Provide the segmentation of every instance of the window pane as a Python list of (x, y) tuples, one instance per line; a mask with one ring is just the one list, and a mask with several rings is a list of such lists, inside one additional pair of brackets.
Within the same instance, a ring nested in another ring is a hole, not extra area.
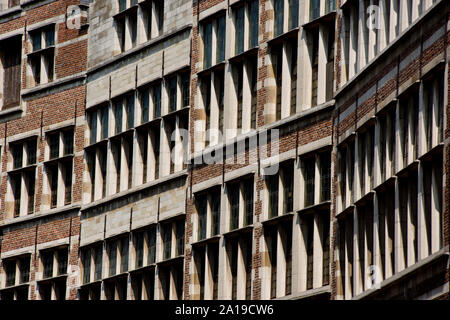
[(146, 89), (142, 91), (141, 96), (141, 109), (142, 107), (141, 114), (141, 123), (144, 123), (148, 121), (149, 119), (149, 89)]
[(122, 273), (128, 271), (128, 259), (129, 245), (129, 241), (128, 237), (121, 239), (121, 271)]
[(211, 64), (212, 44), (212, 24), (210, 23), (206, 23), (203, 28), (203, 32), (204, 56), (204, 62), (203, 60), (204, 65), (204, 69), (210, 68)]
[(305, 177), (306, 181), (305, 182), (306, 188), (305, 192), (306, 192), (305, 202), (306, 200), (305, 206), (309, 206), (314, 204), (314, 192), (315, 166), (315, 162), (314, 158), (309, 159), (305, 160)]
[(143, 263), (143, 247), (144, 243), (143, 234), (141, 231), (141, 233), (137, 233), (135, 237), (135, 241), (136, 261), (136, 266), (134, 267), (138, 268), (142, 267)]
[(64, 151), (64, 155), (68, 155), (73, 153), (73, 142), (74, 134), (72, 130), (67, 130), (69, 131), (63, 131), (63, 135)]
[(284, 195), (283, 212), (286, 213), (292, 212), (293, 208), (293, 177), (294, 173), (293, 172), (293, 166), (292, 164), (283, 168), (283, 181)]
[(211, 200), (211, 210), (212, 220), (213, 220), (211, 224), (212, 229), (211, 231), (212, 235), (216, 235), (219, 234), (220, 222), (220, 192), (216, 192), (212, 195)]
[(30, 264), (30, 257), (26, 257), (19, 260), (20, 276), (20, 283), (25, 283), (29, 282)]
[(148, 263), (151, 264), (155, 262), (156, 256), (156, 230), (153, 229), (153, 230), (148, 231), (148, 235), (147, 233), (148, 239)]
[(122, 132), (122, 116), (123, 112), (122, 107), (122, 103), (121, 101), (117, 101), (115, 104), (115, 116), (116, 130), (116, 134)]
[(164, 255), (164, 259), (170, 259), (171, 257), (171, 248), (172, 232), (172, 228), (171, 224), (166, 224), (163, 228), (163, 235)]
[(175, 76), (173, 77), (171, 77), (168, 82), (169, 92), (169, 112), (172, 112), (176, 110), (177, 108), (177, 77)]
[(237, 229), (239, 226), (239, 199), (240, 197), (239, 184), (237, 183), (229, 186), (229, 193), (230, 215), (230, 230)]
[(235, 30), (236, 34), (235, 53), (238, 54), (244, 51), (244, 21), (245, 11), (244, 13), (245, 7), (243, 6), (238, 8), (237, 8), (235, 12)]
[(278, 192), (279, 188), (278, 183), (279, 183), (278, 179), (278, 175), (270, 175), (272, 176), (268, 176), (267, 185), (268, 190), (269, 194), (269, 218), (275, 217), (278, 216)]
[(154, 112), (154, 118), (159, 118), (161, 115), (161, 84), (157, 84), (153, 89), (153, 94)]
[(15, 283), (16, 265), (16, 261), (11, 261), (7, 262), (4, 262), (3, 266), (5, 271), (6, 277), (6, 286), (13, 286)]
[(41, 33), (39, 32), (35, 32), (31, 35), (31, 39), (33, 50), (34, 51), (36, 51), (41, 49), (41, 41), (42, 43)]
[(14, 169), (22, 167), (23, 159), (23, 145), (21, 144), (17, 144), (13, 146), (13, 155)]
[(46, 47), (49, 47), (54, 45), (54, 37), (55, 39), (54, 27), (52, 26), (45, 31), (45, 35)]
[(190, 105), (190, 76), (188, 71), (181, 76), (182, 80), (181, 81), (182, 83), (183, 107), (186, 107)]
[(289, 3), (290, 6), (289, 11), (289, 29), (292, 29), (298, 27), (298, 23), (299, 5), (299, 1), (297, 0), (290, 0)]
[(245, 213), (245, 217), (244, 215), (245, 221), (245, 225), (249, 225), (253, 223), (253, 180), (246, 180), (244, 184), (244, 195), (245, 209), (244, 207)]
[(106, 139), (108, 137), (109, 117), (109, 108), (107, 107), (103, 107), (101, 113), (102, 131), (102, 139)]
[(91, 253), (90, 249), (84, 249), (83, 256), (83, 283), (89, 283), (90, 281), (90, 276), (91, 258)]
[(89, 119), (90, 137), (90, 142), (91, 144), (96, 143), (97, 127), (97, 113), (98, 112), (94, 111), (90, 113)]
[(53, 252), (46, 252), (42, 253), (43, 275), (44, 278), (48, 278), (53, 276)]
[(37, 142), (36, 140), (32, 140), (27, 142), (27, 163), (28, 165), (35, 164), (36, 162), (36, 156)]
[(112, 276), (116, 274), (117, 256), (117, 243), (116, 241), (112, 241), (109, 245), (108, 256), (109, 254), (109, 275)]
[(49, 139), (50, 151), (50, 159), (58, 158), (59, 154), (59, 132), (51, 135), (50, 135)]
[(201, 196), (197, 199), (197, 203), (198, 223), (198, 240), (202, 240), (202, 239), (206, 238), (206, 224), (207, 204), (207, 200), (206, 196)]
[(185, 231), (185, 227), (184, 220), (183, 220), (176, 222), (176, 239), (177, 255), (182, 255), (184, 252), (184, 248), (185, 242), (184, 244), (185, 236), (184, 238)]
[(226, 35), (225, 33), (226, 29), (225, 20), (225, 16), (221, 16), (223, 17), (218, 18), (217, 23), (217, 56), (216, 54), (217, 59), (216, 64), (225, 60), (225, 45)]
[(283, 32), (284, 11), (284, 0), (274, 0), (275, 4), (274, 5), (275, 23), (274, 30), (275, 37), (282, 34)]
[(310, 3), (310, 20), (313, 20), (319, 17), (320, 15), (320, 0), (311, 0)]
[(58, 275), (68, 274), (67, 273), (67, 265), (68, 255), (68, 251), (65, 247), (64, 249), (60, 249), (58, 252)]
[(249, 4), (250, 20), (249, 24), (250, 34), (250, 48), (256, 47), (258, 44), (258, 39), (259, 17), (259, 1), (257, 0), (252, 0)]
[(94, 259), (95, 269), (94, 280), (98, 280), (101, 279), (102, 275), (102, 263), (103, 247), (100, 245), (95, 247)]
[(130, 129), (134, 127), (134, 107), (135, 105), (134, 96), (130, 95), (131, 96), (128, 96), (126, 100), (127, 102), (127, 129)]

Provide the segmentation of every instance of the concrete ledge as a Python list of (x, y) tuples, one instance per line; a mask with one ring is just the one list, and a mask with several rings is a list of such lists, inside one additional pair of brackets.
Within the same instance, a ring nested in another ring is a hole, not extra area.
[(436, 261), (444, 257), (449, 257), (449, 246), (446, 246), (437, 252), (429, 256), (409, 267), (387, 279), (381, 282), (379, 289), (370, 289), (352, 298), (352, 300), (360, 300), (368, 297), (376, 293), (386, 287), (402, 279), (408, 275), (412, 273), (417, 271), (423, 267)]
[(308, 298), (321, 295), (327, 294), (331, 294), (331, 289), (330, 285), (326, 285), (328, 286), (325, 286), (301, 292), (296, 293), (275, 299), (273, 300), (295, 300)]

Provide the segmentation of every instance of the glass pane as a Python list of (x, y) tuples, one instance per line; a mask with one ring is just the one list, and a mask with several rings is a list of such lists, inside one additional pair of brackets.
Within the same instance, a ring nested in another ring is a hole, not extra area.
[(151, 264), (155, 262), (156, 256), (156, 231), (154, 230), (150, 230), (147, 235), (148, 237), (148, 264)]
[(244, 13), (245, 7), (243, 6), (238, 8), (237, 8), (235, 12), (235, 30), (236, 34), (235, 53), (238, 54), (244, 51), (244, 23), (245, 11)]
[(108, 138), (109, 120), (109, 109), (108, 107), (104, 107), (101, 112), (102, 131), (102, 139), (104, 139)]
[(226, 35), (225, 33), (226, 29), (225, 20), (225, 16), (221, 16), (223, 17), (218, 18), (217, 23), (217, 56), (216, 54), (217, 59), (216, 64), (225, 60), (225, 45)]
[(90, 113), (89, 119), (90, 137), (90, 142), (91, 144), (96, 143), (97, 127), (97, 113), (98, 112), (94, 111)]
[(28, 257), (20, 259), (19, 263), (20, 273), (20, 283), (25, 283), (29, 282), (30, 264), (30, 257)]
[(250, 48), (255, 48), (258, 44), (258, 39), (259, 17), (259, 1), (257, 0), (252, 0), (249, 4), (249, 15), (250, 19), (249, 23), (250, 35)]
[(134, 96), (128, 96), (126, 100), (127, 100), (127, 129), (130, 129), (134, 127), (134, 108), (135, 104), (134, 100)]
[(23, 146), (22, 144), (18, 144), (13, 146), (13, 155), (14, 169), (23, 167), (22, 166), (23, 160)]
[(311, 0), (310, 3), (310, 20), (313, 20), (319, 17), (320, 15), (320, 0)]
[(148, 121), (149, 119), (149, 89), (146, 89), (142, 91), (141, 96), (141, 109), (142, 107), (141, 114), (141, 123), (144, 123)]
[(213, 194), (211, 198), (211, 204), (212, 224), (211, 223), (212, 229), (211, 231), (213, 236), (219, 234), (220, 222), (220, 193), (218, 192), (214, 194)]
[(161, 115), (161, 84), (157, 84), (153, 89), (153, 94), (154, 112), (154, 118), (159, 118)]
[(91, 253), (90, 249), (85, 249), (83, 253), (83, 283), (89, 283), (90, 281), (90, 276), (91, 258)]
[(122, 273), (128, 271), (128, 259), (129, 245), (129, 241), (128, 237), (121, 239), (121, 271)]
[(67, 266), (68, 254), (68, 250), (66, 249), (62, 249), (58, 251), (58, 275), (68, 274), (67, 273)]
[(292, 29), (298, 27), (299, 9), (299, 0), (290, 0), (289, 3), (289, 29)]
[(121, 101), (117, 101), (115, 104), (115, 114), (116, 130), (116, 134), (122, 132), (122, 116), (123, 112), (122, 107), (122, 103)]
[(176, 110), (177, 108), (177, 78), (176, 76), (169, 78), (168, 88), (169, 86), (169, 112), (172, 112)]
[(208, 23), (204, 25), (203, 30), (204, 55), (204, 62), (203, 60), (204, 65), (204, 69), (210, 68), (211, 64), (212, 44), (212, 23)]
[(37, 142), (36, 140), (32, 140), (27, 142), (27, 163), (28, 165), (35, 164), (36, 162), (36, 154)]
[(274, 33), (275, 37), (280, 35), (284, 32), (283, 28), (284, 18), (284, 0), (274, 0), (275, 4), (274, 5), (274, 10), (275, 20)]
[(102, 263), (103, 247), (100, 245), (95, 248), (94, 259), (95, 269), (94, 280), (98, 280), (101, 279), (102, 275)]
[(74, 134), (72, 130), (68, 130), (70, 131), (63, 131), (63, 135), (64, 151), (64, 155), (68, 155), (73, 153), (73, 142)]
[(53, 276), (53, 252), (44, 252), (46, 253), (42, 253), (43, 274), (44, 279), (45, 278), (48, 278)]
[(117, 256), (117, 243), (116, 241), (112, 241), (109, 245), (108, 256), (109, 254), (109, 275), (112, 276), (116, 274)]

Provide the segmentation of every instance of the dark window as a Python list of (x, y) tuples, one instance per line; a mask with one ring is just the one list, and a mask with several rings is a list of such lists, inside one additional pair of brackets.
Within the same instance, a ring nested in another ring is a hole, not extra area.
[(244, 49), (244, 30), (245, 6), (240, 6), (242, 7), (237, 8), (235, 12), (235, 29), (236, 35), (235, 50), (235, 54), (240, 54)]
[(244, 191), (243, 189), (244, 203), (245, 207), (244, 208), (245, 212), (244, 213), (245, 225), (249, 225), (253, 223), (253, 190), (254, 188), (252, 179), (249, 179), (244, 182)]
[(325, 201), (330, 200), (331, 177), (331, 157), (329, 153), (325, 153), (320, 156), (321, 173), (321, 201)]
[(249, 33), (250, 39), (250, 48), (255, 48), (258, 44), (258, 39), (259, 17), (259, 1), (257, 0), (253, 0), (249, 2), (249, 27), (250, 35)]
[(310, 20), (313, 20), (319, 17), (320, 15), (320, 0), (311, 0), (310, 3)]
[(308, 158), (310, 159), (305, 159), (304, 163), (305, 173), (305, 206), (309, 206), (314, 204), (314, 194), (315, 188), (314, 184), (315, 176), (315, 159), (313, 158)]
[(127, 129), (130, 129), (134, 127), (134, 111), (135, 103), (133, 94), (126, 97), (127, 107)]
[(284, 0), (274, 0), (274, 10), (275, 20), (274, 33), (275, 37), (280, 35), (284, 32), (283, 28), (284, 20)]
[(89, 283), (90, 281), (90, 277), (91, 259), (91, 250), (89, 249), (84, 249), (83, 254), (83, 283)]
[(198, 240), (201, 240), (206, 238), (206, 226), (207, 206), (207, 198), (205, 194), (204, 196), (200, 196), (197, 200), (197, 204), (198, 222)]
[(50, 152), (50, 159), (54, 159), (59, 157), (59, 132), (57, 133), (51, 134), (49, 138)]
[(278, 193), (279, 187), (278, 182), (278, 175), (271, 175), (267, 177), (267, 184), (269, 199), (269, 218), (272, 218), (278, 216)]
[(16, 144), (12, 146), (12, 150), (13, 158), (14, 169), (20, 168), (22, 167), (23, 159), (23, 144)]
[(230, 185), (228, 190), (229, 194), (230, 212), (230, 230), (237, 229), (239, 226), (239, 204), (240, 196), (239, 183), (235, 183)]
[(128, 271), (128, 261), (129, 245), (129, 241), (128, 237), (126, 237), (121, 239), (121, 244), (120, 248), (121, 250), (120, 254), (121, 258), (121, 273)]
[(109, 243), (108, 251), (109, 259), (109, 275), (112, 276), (116, 274), (117, 258), (117, 242), (115, 241), (113, 241)]
[(151, 264), (155, 262), (156, 256), (156, 232), (153, 228), (152, 230), (148, 231), (147, 235), (148, 239), (148, 263)]
[(136, 262), (136, 268), (139, 268), (143, 266), (144, 248), (144, 235), (141, 231), (140, 233), (137, 233), (135, 237), (135, 242)]
[(64, 155), (69, 155), (73, 153), (73, 142), (74, 134), (72, 130), (66, 130), (68, 131), (63, 131), (63, 137), (64, 151)]
[(225, 30), (226, 32), (225, 16), (223, 16), (217, 19), (217, 50), (216, 57), (217, 59), (216, 64), (225, 60), (225, 43), (226, 37)]
[(19, 105), (20, 101), (21, 77), (21, 58), (22, 46), (21, 37), (15, 37), (10, 40), (0, 42), (0, 50), (3, 56), (2, 61), (4, 74), (3, 83), (3, 110)]
[(312, 66), (312, 87), (311, 102), (311, 106), (315, 106), (317, 105), (318, 83), (318, 41), (319, 36), (318, 32), (314, 32), (311, 36), (313, 45), (312, 46), (311, 58)]
[(106, 105), (106, 107), (102, 108), (101, 113), (101, 117), (102, 135), (102, 139), (104, 139), (108, 138), (109, 120), (109, 109)]
[(172, 226), (171, 224), (167, 224), (163, 226), (163, 240), (164, 256), (165, 261), (166, 259), (171, 259), (171, 254), (172, 234)]
[(203, 68), (206, 69), (210, 67), (211, 66), (212, 46), (212, 23), (210, 22), (203, 25), (203, 37), (204, 53), (203, 51), (204, 57), (203, 64), (204, 64)]
[(101, 279), (102, 275), (102, 263), (103, 249), (102, 245), (99, 245), (95, 247), (94, 252), (94, 269), (95, 267), (94, 274), (94, 280), (98, 280)]
[(298, 27), (299, 19), (299, 0), (289, 0), (289, 30), (294, 28)]
[(97, 113), (98, 112), (94, 111), (90, 113), (89, 119), (90, 137), (90, 142), (91, 144), (96, 143), (97, 131)]
[(212, 221), (211, 226), (212, 230), (211, 231), (212, 235), (216, 235), (219, 234), (220, 224), (220, 192), (217, 192), (217, 191), (212, 194), (211, 199), (211, 211)]
[(181, 75), (182, 95), (183, 107), (186, 107), (190, 105), (190, 77), (189, 72), (186, 72)]
[(283, 209), (283, 213), (289, 213), (293, 211), (293, 174), (294, 176), (293, 168), (293, 164), (289, 164), (291, 165), (284, 166), (283, 169), (283, 181), (284, 195), (283, 200), (284, 198)]
[(177, 78), (175, 75), (168, 80), (169, 94), (169, 112), (173, 112), (173, 111), (177, 110)]
[(141, 92), (141, 123), (145, 123), (145, 122), (149, 121), (149, 89), (147, 88)]
[(25, 283), (29, 282), (30, 270), (30, 256), (22, 258), (19, 260), (20, 276), (20, 283)]
[(176, 251), (178, 256), (183, 255), (184, 253), (185, 237), (184, 239), (185, 231), (185, 227), (184, 220), (180, 220), (182, 221), (177, 221), (176, 226)]
[(53, 165), (48, 167), (49, 174), (50, 180), (51, 200), (50, 206), (51, 208), (55, 208), (57, 204), (57, 192), (58, 172), (58, 167), (57, 165)]
[(36, 159), (37, 141), (35, 140), (31, 140), (27, 142), (27, 164), (30, 165), (34, 164), (36, 163)]
[(120, 100), (115, 103), (115, 116), (116, 130), (116, 134), (122, 132), (122, 119), (123, 113), (122, 104), (122, 100), (121, 102)]
[(153, 94), (154, 112), (154, 118), (159, 118), (161, 115), (161, 84), (159, 83), (153, 87)]
[(68, 252), (67, 248), (65, 248), (57, 251), (58, 270), (58, 275), (62, 275), (67, 274), (67, 268), (68, 256)]
[(66, 205), (71, 203), (72, 199), (72, 161), (68, 161), (64, 166), (64, 177), (65, 197), (65, 203)]
[(13, 261), (6, 261), (3, 263), (3, 267), (6, 275), (6, 287), (15, 285), (16, 266), (16, 262), (15, 260)]
[(43, 272), (43, 276), (44, 278), (48, 278), (53, 276), (53, 252), (51, 251), (49, 252), (43, 252), (42, 255)]

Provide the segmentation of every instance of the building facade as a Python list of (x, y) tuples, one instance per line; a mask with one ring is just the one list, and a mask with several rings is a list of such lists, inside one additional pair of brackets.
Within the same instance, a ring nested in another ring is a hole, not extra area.
[(325, 0), (195, 0), (104, 0), (82, 1), (60, 0), (1, 0), (0, 5), (0, 153), (1, 169), (0, 196), (0, 300), (77, 299), (81, 300), (234, 299), (449, 299), (449, 181), (449, 45), (450, 7), (445, 0)]

